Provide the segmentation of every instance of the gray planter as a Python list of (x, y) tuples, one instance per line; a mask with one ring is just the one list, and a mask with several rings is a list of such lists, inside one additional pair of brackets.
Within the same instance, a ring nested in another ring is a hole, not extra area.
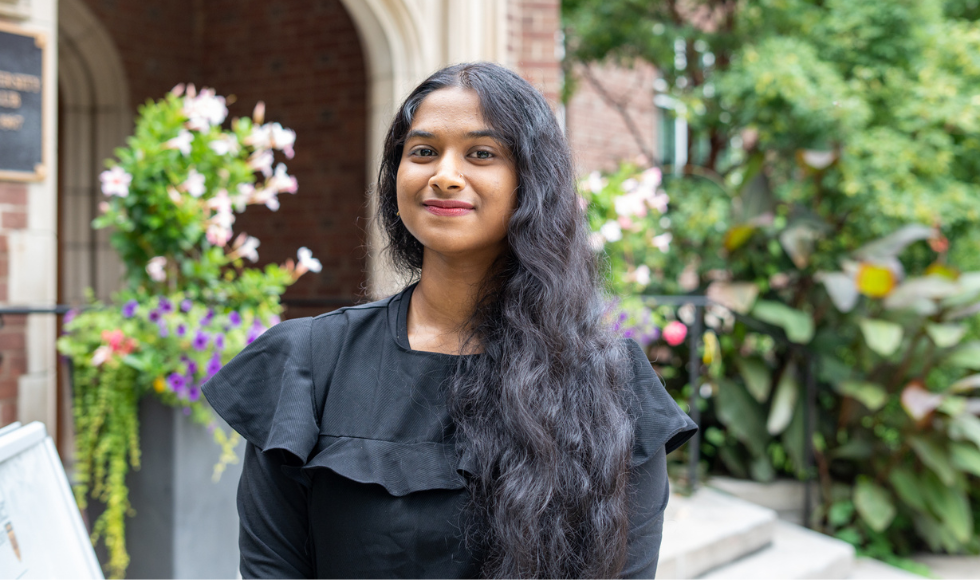
[[(131, 473), (128, 479), (131, 504), (137, 514), (127, 520), (126, 538), (131, 561), (127, 574), (130, 578), (236, 578), (239, 564), (236, 494), (242, 463), (229, 465), (218, 483), (210, 478), (221, 451), (203, 426), (193, 422), (179, 410), (164, 406), (151, 396), (146, 396), (140, 405), (141, 470)], [(237, 451), (240, 459), (244, 457), (245, 444), (242, 440)]]

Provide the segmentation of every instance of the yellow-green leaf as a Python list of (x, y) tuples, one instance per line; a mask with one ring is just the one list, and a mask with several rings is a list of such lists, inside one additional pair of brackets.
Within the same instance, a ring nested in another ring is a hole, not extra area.
[(877, 532), (882, 532), (890, 525), (896, 514), (896, 509), (889, 493), (886, 489), (865, 478), (858, 479), (854, 492), (854, 504), (858, 512), (867, 524)]
[(950, 447), (951, 462), (953, 466), (961, 470), (980, 476), (980, 450), (975, 446), (963, 443), (952, 443)]
[(975, 370), (980, 370), (980, 341), (971, 341), (960, 346), (947, 357), (946, 363), (953, 366)]
[(899, 324), (888, 321), (871, 319), (860, 319), (860, 326), (866, 342), (869, 347), (878, 354), (884, 357), (890, 356), (897, 350), (901, 343), (904, 333), (903, 329)]
[(735, 363), (741, 375), (750, 394), (760, 403), (764, 402), (769, 396), (772, 384), (772, 371), (763, 361), (757, 358), (742, 358), (740, 357), (735, 359)]
[(887, 393), (883, 388), (876, 384), (868, 382), (856, 381), (848, 380), (837, 385), (837, 390), (842, 394), (854, 398), (860, 402), (871, 411), (876, 411), (883, 407), (887, 400)]
[(962, 339), (966, 332), (966, 326), (959, 324), (927, 324), (925, 328), (928, 335), (939, 348), (947, 348), (955, 345)]
[(811, 315), (778, 302), (759, 300), (752, 311), (752, 315), (761, 321), (781, 327), (785, 332), (790, 341), (800, 344), (807, 344), (814, 336), (814, 323)]
[(938, 445), (930, 441), (916, 437), (910, 437), (909, 443), (913, 450), (921, 461), (935, 473), (945, 486), (952, 486), (955, 482), (955, 471), (949, 461), (944, 450)]
[(772, 435), (779, 435), (790, 423), (799, 392), (799, 386), (797, 382), (795, 365), (789, 364), (783, 373), (777, 386), (767, 423), (767, 430)]

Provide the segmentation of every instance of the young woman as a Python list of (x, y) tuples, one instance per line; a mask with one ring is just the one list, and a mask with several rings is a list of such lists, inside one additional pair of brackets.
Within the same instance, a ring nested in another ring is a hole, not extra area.
[(454, 65), (432, 75), (405, 100), (387, 134), (378, 185), (379, 215), (394, 262), (418, 281), (390, 299), (278, 324), (249, 346), (203, 388), (210, 403), (248, 442), (239, 490), (241, 572), (244, 577), (654, 577), (668, 492), (664, 457), (697, 429), (666, 393), (637, 344), (615, 337), (604, 322), (601, 284), (576, 191), (570, 152), (557, 121), (542, 96), (519, 76), (494, 63)]

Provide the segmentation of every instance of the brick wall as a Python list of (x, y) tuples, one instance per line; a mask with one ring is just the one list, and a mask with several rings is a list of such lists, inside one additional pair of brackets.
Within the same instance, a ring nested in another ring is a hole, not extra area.
[[(17, 417), (18, 376), (26, 372), (26, 353), (25, 349), (26, 327), (26, 316), (3, 316), (3, 325), (0, 329), (0, 426), (13, 422)], [(27, 225), (27, 186), (23, 183), (0, 182), (0, 302), (6, 302), (8, 297), (8, 235), (11, 230), (25, 229)]]
[(566, 122), (567, 134), (575, 157), (577, 170), (581, 175), (596, 170), (610, 170), (621, 160), (638, 158), (642, 150), (632, 135), (622, 116), (608, 100), (614, 101), (626, 110), (640, 133), (646, 148), (656, 154), (657, 111), (653, 103), (653, 82), (655, 78), (655, 69), (648, 64), (638, 64), (631, 68), (611, 66), (592, 67), (592, 76), (602, 89), (597, 89), (590, 80), (583, 69), (575, 70), (576, 80), (576, 89), (566, 109)]
[(508, 0), (508, 52), (512, 61), (516, 63), (518, 72), (542, 92), (553, 105), (558, 106), (561, 89), (561, 69), (558, 57), (558, 36), (560, 29), (560, 0)]

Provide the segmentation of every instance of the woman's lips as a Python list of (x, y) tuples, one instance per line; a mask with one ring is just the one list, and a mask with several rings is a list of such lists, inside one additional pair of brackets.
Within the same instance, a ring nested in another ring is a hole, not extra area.
[(474, 207), (472, 204), (457, 200), (427, 200), (422, 203), (428, 212), (436, 216), (449, 217), (454, 217), (461, 216), (473, 211)]

